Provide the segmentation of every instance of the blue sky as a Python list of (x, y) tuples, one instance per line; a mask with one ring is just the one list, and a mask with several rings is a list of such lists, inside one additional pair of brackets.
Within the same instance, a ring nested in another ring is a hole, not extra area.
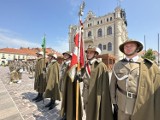
[[(69, 25), (78, 24), (78, 17), (77, 15), (79, 10), (79, 6), (82, 2), (82, 0), (0, 0), (0, 48), (9, 47), (17, 48), (21, 47), (41, 47), (42, 40), (44, 33), (46, 34), (47, 46), (52, 48), (60, 52), (64, 52), (64, 51), (68, 50), (68, 35)], [(144, 34), (146, 37), (146, 49), (151, 48), (157, 51), (158, 47), (157, 42), (158, 37), (157, 37), (160, 32), (160, 0), (121, 0), (121, 7), (125, 9), (127, 17), (128, 25), (127, 29), (129, 38), (133, 38), (142, 42), (144, 41)], [(86, 6), (84, 10), (84, 14), (83, 19), (84, 20), (89, 10), (93, 11), (96, 16), (101, 16), (109, 13), (114, 11), (114, 10), (117, 5), (117, 0), (85, 0)]]

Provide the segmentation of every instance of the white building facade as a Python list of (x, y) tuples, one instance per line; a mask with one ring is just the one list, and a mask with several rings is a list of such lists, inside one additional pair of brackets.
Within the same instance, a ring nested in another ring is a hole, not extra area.
[[(92, 11), (89, 11), (87, 16), (83, 23), (84, 27), (84, 31), (83, 35), (84, 45), (85, 49), (87, 49), (88, 45), (93, 45), (98, 47), (102, 50), (102, 54), (111, 54), (115, 56), (117, 60), (124, 58), (123, 53), (122, 54), (119, 50), (119, 45), (121, 44), (128, 39), (127, 26), (126, 15), (125, 11), (121, 8), (120, 7), (116, 7), (114, 12), (103, 16), (97, 17), (96, 17)], [(69, 29), (69, 50), (72, 51), (73, 49), (74, 43), (73, 41), (77, 26), (70, 26)]]
[(23, 52), (19, 52), (19, 50), (17, 49), (3, 48), (5, 49), (0, 49), (0, 65), (7, 65), (9, 61), (18, 60), (26, 61), (30, 59), (36, 59), (37, 58), (36, 55), (33, 55), (25, 53), (25, 51)]

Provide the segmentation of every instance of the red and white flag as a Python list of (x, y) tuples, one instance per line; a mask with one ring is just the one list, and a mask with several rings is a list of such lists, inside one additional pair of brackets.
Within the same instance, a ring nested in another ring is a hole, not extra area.
[(75, 42), (74, 50), (73, 50), (71, 63), (69, 71), (69, 75), (73, 83), (74, 79), (74, 78), (78, 70), (79, 71), (84, 65), (84, 49), (83, 45), (82, 34), (83, 25), (80, 21), (80, 27), (78, 31), (76, 33), (74, 37), (74, 44)]

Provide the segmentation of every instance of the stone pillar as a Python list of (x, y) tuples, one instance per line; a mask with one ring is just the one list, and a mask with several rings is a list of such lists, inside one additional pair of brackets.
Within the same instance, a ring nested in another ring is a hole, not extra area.
[(114, 32), (115, 30), (114, 35), (114, 55), (115, 55), (117, 60), (120, 60), (124, 58), (124, 54), (119, 50), (119, 45), (123, 43), (125, 41), (126, 41), (127, 34), (126, 25), (124, 24), (124, 20), (122, 19), (121, 12), (121, 8), (119, 7), (118, 6), (115, 10), (115, 15), (114, 28)]
[(69, 51), (72, 51), (74, 46), (74, 37), (76, 33), (77, 27), (76, 25), (72, 26), (71, 24), (69, 27), (69, 34), (68, 32), (69, 36), (69, 39), (68, 37), (69, 43)]

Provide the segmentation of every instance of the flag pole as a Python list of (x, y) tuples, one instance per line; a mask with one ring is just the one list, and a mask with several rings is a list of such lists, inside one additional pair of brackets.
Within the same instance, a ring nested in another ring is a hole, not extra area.
[(159, 65), (159, 32), (158, 34), (158, 67)]
[[(79, 30), (79, 34), (78, 47), (78, 61), (77, 70), (77, 74), (79, 74), (81, 68), (80, 67), (80, 45), (82, 37), (82, 33), (81, 29), (82, 31), (81, 24), (81, 16), (83, 16), (83, 10), (85, 6), (85, 2), (83, 1), (84, 2), (80, 5), (80, 9), (78, 14), (79, 16), (79, 25), (77, 29)], [(76, 120), (79, 120), (79, 100), (80, 94), (79, 96), (80, 90), (79, 92), (80, 88), (80, 84), (78, 79), (76, 82), (77, 82), (76, 85)]]
[(146, 54), (146, 38), (144, 34), (144, 42), (145, 52)]

